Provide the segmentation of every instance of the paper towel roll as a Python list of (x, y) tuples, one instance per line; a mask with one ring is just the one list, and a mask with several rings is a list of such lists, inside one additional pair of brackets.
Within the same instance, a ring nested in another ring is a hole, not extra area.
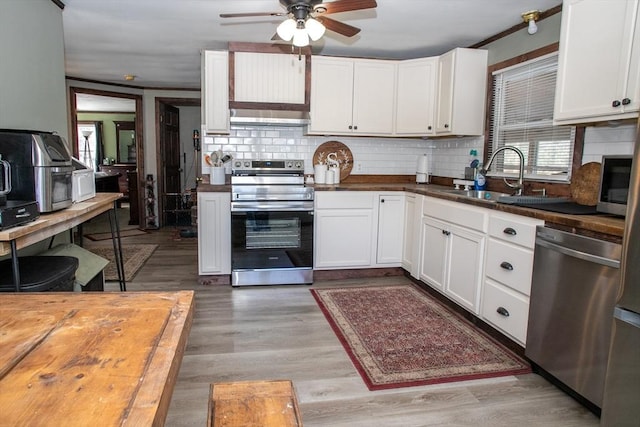
[(416, 172), (416, 183), (428, 183), (428, 156), (425, 154), (418, 157)]
[(417, 173), (428, 174), (428, 156), (425, 154), (422, 155), (418, 157), (417, 167), (416, 171)]

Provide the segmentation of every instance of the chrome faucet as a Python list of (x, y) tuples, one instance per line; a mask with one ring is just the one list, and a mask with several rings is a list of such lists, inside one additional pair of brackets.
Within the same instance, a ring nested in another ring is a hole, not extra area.
[(502, 178), (508, 187), (516, 189), (516, 195), (522, 195), (523, 188), (524, 166), (524, 156), (522, 152), (518, 148), (511, 146), (503, 146), (494, 151), (487, 164), (483, 169), (484, 175), (489, 170), (497, 154), (501, 152), (501, 151), (510, 150), (514, 151), (519, 157), (519, 171), (518, 180), (517, 184), (513, 184), (508, 182), (506, 178)]

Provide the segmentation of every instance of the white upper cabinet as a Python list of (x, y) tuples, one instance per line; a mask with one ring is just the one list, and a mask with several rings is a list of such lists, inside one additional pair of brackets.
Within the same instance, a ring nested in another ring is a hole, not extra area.
[(396, 64), (392, 61), (329, 57), (312, 57), (311, 112), (311, 122), (308, 133), (346, 135), (358, 134), (367, 135), (392, 135), (395, 104), (395, 78)]
[(437, 91), (437, 81), (438, 57), (432, 57), (398, 62), (397, 78), (395, 134), (399, 136), (419, 136), (435, 134), (435, 103)]
[(559, 53), (559, 65), (555, 98), (554, 119), (558, 124), (579, 123), (638, 117), (640, 102), (640, 29), (639, 0), (612, 1), (608, 0), (564, 0), (563, 5)]
[(204, 51), (202, 59), (202, 118), (205, 133), (229, 133), (229, 109), (228, 70), (229, 68), (227, 51)]
[(438, 82), (438, 92), (436, 108), (436, 132), (437, 136), (454, 135), (484, 135), (487, 73), (487, 50), (457, 48), (439, 57)]
[(299, 58), (297, 55), (289, 54), (242, 52), (234, 52), (234, 102), (266, 103), (305, 104), (305, 97), (306, 62), (304, 57)]

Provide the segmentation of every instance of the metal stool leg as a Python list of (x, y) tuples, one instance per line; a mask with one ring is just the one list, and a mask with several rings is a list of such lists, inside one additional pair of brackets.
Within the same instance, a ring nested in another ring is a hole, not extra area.
[(117, 217), (117, 206), (115, 201), (114, 206), (109, 212), (109, 220), (113, 244), (114, 254), (120, 288), (121, 291), (126, 291), (126, 280), (124, 272), (124, 266), (123, 259), (119, 225)]

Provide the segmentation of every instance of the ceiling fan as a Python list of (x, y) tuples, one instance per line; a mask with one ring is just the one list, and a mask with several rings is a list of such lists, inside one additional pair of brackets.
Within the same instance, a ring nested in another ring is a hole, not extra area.
[(279, 0), (280, 4), (285, 8), (287, 12), (260, 12), (238, 13), (226, 13), (220, 14), (221, 18), (255, 17), (264, 16), (289, 16), (286, 20), (278, 26), (277, 33), (271, 40), (280, 38), (286, 41), (293, 40), (293, 45), (298, 47), (307, 46), (310, 39), (315, 41), (322, 37), (326, 28), (347, 37), (352, 37), (359, 33), (360, 29), (325, 16), (329, 14), (368, 9), (377, 7), (376, 0), (337, 0), (325, 3), (320, 0)]

